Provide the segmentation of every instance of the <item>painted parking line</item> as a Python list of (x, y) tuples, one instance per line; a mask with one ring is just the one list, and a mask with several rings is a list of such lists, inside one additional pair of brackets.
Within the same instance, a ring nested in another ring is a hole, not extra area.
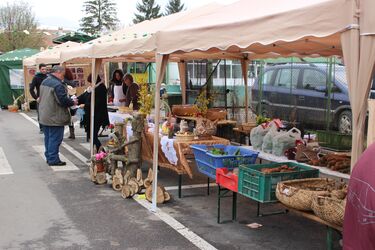
[(85, 149), (89, 151), (90, 151), (90, 143), (80, 143), (81, 146)]
[(14, 174), (14, 173), (7, 159), (4, 151), (2, 147), (0, 147), (0, 175), (7, 175)]
[[(162, 211), (161, 209), (157, 208), (156, 212), (153, 212), (153, 214), (180, 234), (188, 240), (193, 244), (200, 249), (207, 250), (213, 250), (217, 249), (202, 238), (186, 227), (171, 216), (168, 214)], [(144, 199), (140, 199), (137, 194), (134, 198), (135, 201), (150, 211), (151, 211), (151, 203)]]
[[(75, 171), (80, 169), (74, 165), (71, 161), (67, 159), (64, 155), (60, 153), (59, 155), (61, 160), (66, 162), (66, 165), (64, 166), (51, 166), (51, 168), (55, 171)], [(43, 159), (45, 159), (44, 152), (44, 146), (33, 146), (33, 149), (40, 154)]]
[(72, 147), (66, 143), (64, 142), (62, 142), (62, 146), (76, 157), (80, 160), (85, 163), (87, 163), (88, 158), (84, 156)]

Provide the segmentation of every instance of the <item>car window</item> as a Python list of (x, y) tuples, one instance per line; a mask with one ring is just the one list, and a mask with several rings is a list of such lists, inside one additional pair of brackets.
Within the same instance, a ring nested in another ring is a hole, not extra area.
[(306, 89), (314, 90), (317, 88), (319, 88), (326, 87), (326, 83), (327, 79), (326, 74), (323, 73), (319, 71), (312, 69), (305, 69), (304, 71), (302, 83), (303, 88)]
[(292, 69), (288, 68), (286, 69), (279, 69), (275, 80), (275, 86), (289, 88), (290, 88), (292, 84), (293, 89), (294, 88), (296, 88), (298, 80), (299, 69)]
[(263, 85), (272, 85), (272, 77), (275, 71), (273, 70), (270, 70), (266, 71), (263, 75), (262, 80), (261, 78)]

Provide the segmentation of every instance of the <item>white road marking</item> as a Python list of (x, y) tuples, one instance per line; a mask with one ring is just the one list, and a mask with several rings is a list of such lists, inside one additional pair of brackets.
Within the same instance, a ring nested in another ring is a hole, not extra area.
[(0, 147), (0, 175), (7, 175), (14, 174), (14, 173), (6, 157), (5, 152), (4, 152), (2, 147)]
[(90, 151), (90, 143), (80, 143), (81, 146), (87, 150)]
[(80, 160), (85, 163), (87, 163), (88, 158), (84, 156), (80, 153), (77, 151), (72, 147), (64, 142), (62, 142), (62, 146), (66, 149), (76, 157)]
[[(81, 154), (73, 148), (64, 142), (62, 142), (62, 146), (68, 150), (71, 153), (75, 156), (80, 160), (85, 163), (87, 162), (87, 158)], [(18, 113), (26, 119), (33, 123), (35, 126), (39, 127), (39, 126), (38, 122), (37, 122), (31, 118), (27, 115), (23, 113)], [(44, 159), (44, 151), (43, 152), (42, 156)], [(80, 122), (75, 122), (78, 123)], [(44, 150), (44, 147), (43, 149)]]
[[(156, 212), (153, 212), (157, 217), (171, 227), (180, 234), (200, 249), (209, 250), (213, 250), (217, 249), (199, 236), (172, 217), (166, 213), (164, 213), (161, 209), (157, 208)], [(144, 199), (139, 199), (138, 195), (134, 196), (135, 201), (150, 211), (151, 211), (151, 203)]]
[[(66, 162), (66, 165), (64, 166), (51, 166), (51, 168), (55, 171), (72, 171), (79, 170), (79, 168), (77, 167), (63, 155), (60, 153), (59, 155), (61, 160)], [(45, 159), (44, 152), (44, 146), (33, 146), (33, 149), (41, 155), (43, 159)]]
[[(201, 184), (185, 185), (181, 186), (181, 189), (191, 189), (207, 187), (207, 183), (205, 184)], [(178, 186), (168, 186), (170, 187), (165, 187), (165, 188), (167, 191), (178, 190)], [(210, 187), (213, 187), (218, 185), (215, 183), (210, 183)]]

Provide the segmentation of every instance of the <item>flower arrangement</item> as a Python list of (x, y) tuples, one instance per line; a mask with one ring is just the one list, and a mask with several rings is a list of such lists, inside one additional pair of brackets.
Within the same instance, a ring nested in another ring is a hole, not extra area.
[(147, 83), (140, 83), (139, 99), (138, 102), (140, 105), (139, 113), (146, 115), (149, 115), (153, 106), (153, 95), (149, 92)]
[(101, 162), (99, 161), (103, 161), (106, 157), (108, 155), (104, 152), (100, 152), (96, 154), (95, 155), (95, 160)]
[(198, 115), (200, 115), (205, 116), (207, 113), (209, 104), (211, 100), (211, 98), (207, 98), (207, 93), (205, 89), (204, 91), (202, 91), (196, 99), (195, 104), (194, 106), (198, 109), (199, 113)]

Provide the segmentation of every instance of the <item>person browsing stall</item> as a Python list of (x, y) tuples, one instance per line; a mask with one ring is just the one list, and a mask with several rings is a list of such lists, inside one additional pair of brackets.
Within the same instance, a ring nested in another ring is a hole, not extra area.
[[(107, 89), (103, 81), (99, 75), (96, 81), (95, 90), (95, 94), (94, 125), (94, 130), (93, 143), (97, 151), (100, 149), (101, 143), (98, 137), (99, 131), (101, 127), (105, 127), (109, 125), (109, 120), (107, 106)], [(79, 96), (78, 99), (79, 104), (81, 104), (84, 109), (84, 115), (83, 122), (85, 130), (87, 134), (87, 141), (90, 137), (90, 127), (91, 121), (90, 117), (91, 111), (91, 94), (92, 90), (91, 87), (86, 90), (86, 92)], [(91, 86), (92, 79), (92, 75), (90, 74), (87, 79), (87, 81)]]
[(126, 74), (124, 77), (124, 81), (128, 88), (125, 100), (125, 106), (128, 107), (129, 107), (131, 103), (133, 106), (133, 110), (138, 110), (139, 108), (139, 102), (138, 104), (139, 96), (139, 88), (138, 84), (135, 83), (132, 75), (130, 74)]
[(44, 140), (45, 144), (45, 155), (48, 166), (61, 166), (66, 165), (66, 162), (61, 161), (59, 157), (59, 148), (62, 142), (64, 134), (64, 126), (69, 125), (71, 121), (71, 115), (68, 107), (79, 104), (68, 97), (67, 85), (63, 82), (64, 80), (65, 71), (64, 67), (58, 66), (53, 66), (51, 73), (42, 83), (40, 87), (39, 116), (40, 120), (39, 121), (42, 125), (45, 138)]
[[(39, 102), (40, 90), (40, 86), (42, 83), (47, 77), (47, 66), (44, 64), (40, 64), (39, 67), (39, 72), (37, 72), (33, 78), (31, 83), (29, 87), (30, 93), (32, 97), (36, 100), (37, 104), (37, 108), (38, 122), (39, 120)], [(42, 126), (39, 122), (40, 134), (42, 134), (43, 133)], [(36, 89), (36, 93), (35, 91)]]

